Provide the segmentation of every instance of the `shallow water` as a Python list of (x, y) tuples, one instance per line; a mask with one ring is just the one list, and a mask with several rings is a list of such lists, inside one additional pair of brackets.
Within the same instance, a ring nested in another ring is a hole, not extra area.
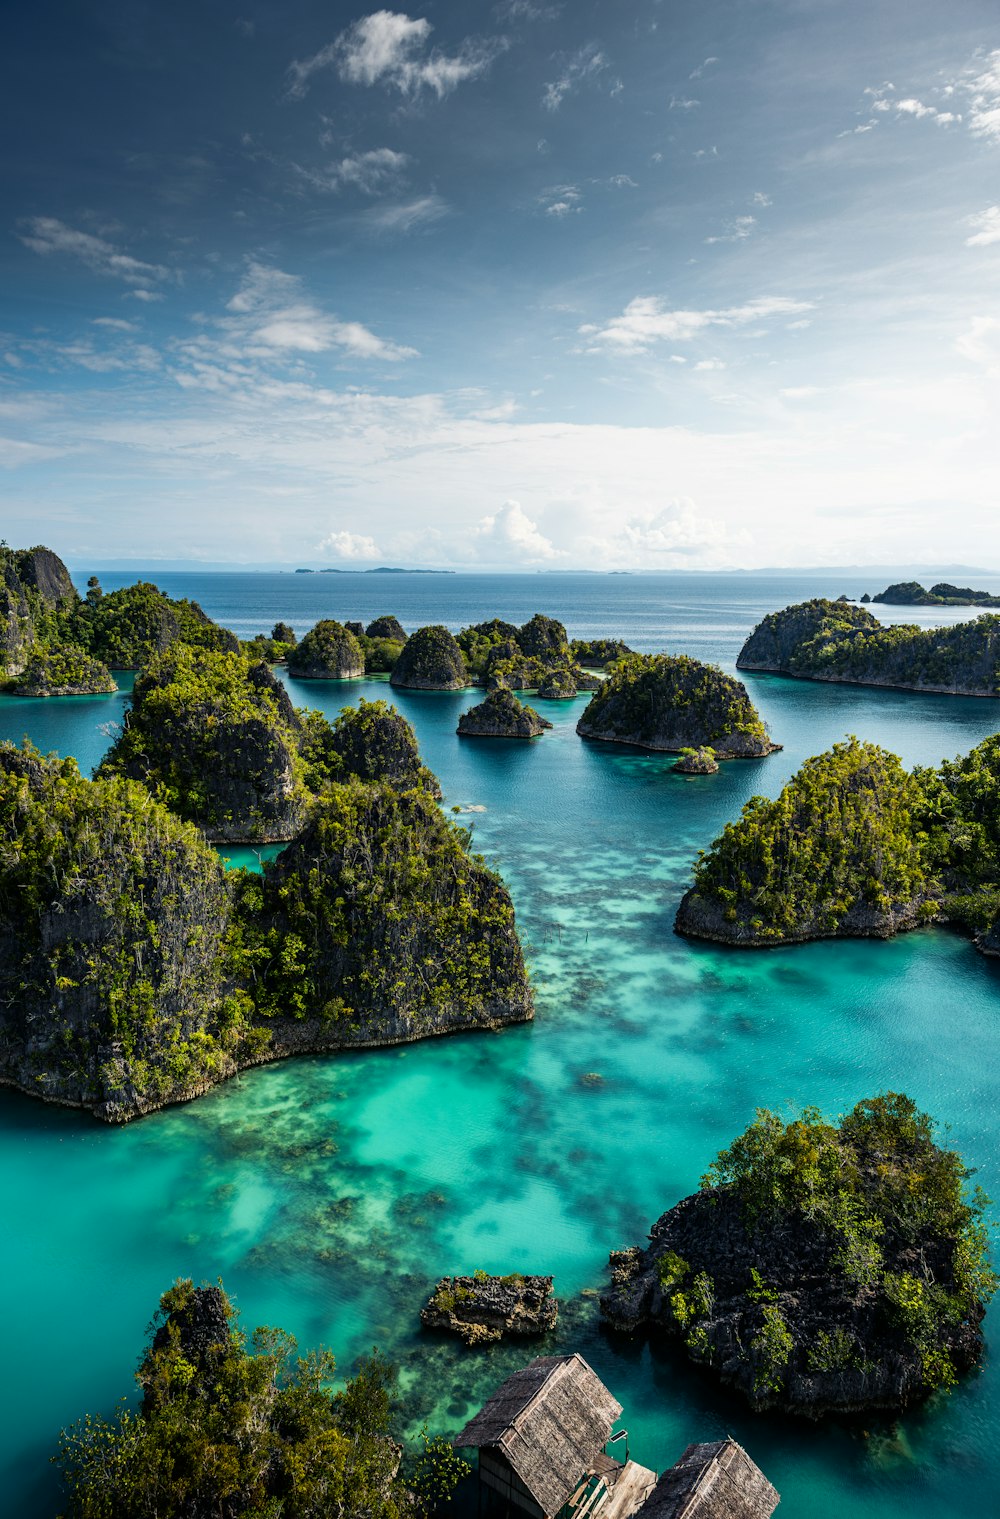
[[(603, 1336), (588, 1292), (601, 1284), (608, 1249), (640, 1239), (658, 1214), (692, 1189), (714, 1155), (752, 1116), (754, 1106), (819, 1103), (833, 1113), (886, 1086), (905, 1090), (945, 1121), (988, 1192), (1000, 1191), (1000, 1074), (993, 1059), (1000, 1011), (1000, 967), (948, 932), (929, 929), (891, 943), (820, 944), (752, 955), (681, 941), (671, 927), (692, 859), (755, 790), (773, 794), (803, 759), (850, 731), (885, 743), (912, 764), (965, 750), (1000, 725), (994, 703), (748, 677), (747, 684), (784, 751), (760, 762), (729, 762), (712, 778), (673, 776), (668, 758), (580, 742), (573, 729), (584, 702), (545, 704), (556, 729), (531, 745), (457, 739), (453, 728), (472, 694), (390, 693), (385, 682), (289, 683), (295, 701), (334, 713), (360, 696), (390, 696), (413, 723), (450, 806), (486, 808), (460, 818), (513, 891), (539, 997), (536, 1023), (497, 1035), (471, 1035), (385, 1052), (295, 1061), (255, 1071), (206, 1098), (118, 1131), (0, 1092), (7, 1370), (0, 1399), (0, 1487), (19, 1516), (51, 1515), (57, 1502), (46, 1460), (59, 1427), (87, 1409), (108, 1411), (126, 1391), (158, 1293), (177, 1275), (226, 1279), (250, 1325), (270, 1321), (335, 1349), (344, 1367), (375, 1342), (401, 1362), (408, 1420), (452, 1430), (532, 1347), (475, 1354), (418, 1334), (418, 1308), (439, 1273), (476, 1269), (553, 1271), (565, 1309), (555, 1346), (582, 1350), (624, 1405), (633, 1456), (662, 1470), (689, 1442), (732, 1430), (776, 1483), (788, 1519), (930, 1519), (992, 1509), (1000, 1482), (1000, 1380), (992, 1354), (980, 1375), (892, 1429), (813, 1428), (755, 1416), (667, 1352)], [(92, 765), (108, 741), (100, 725), (120, 719), (121, 698), (0, 704), (0, 736), (31, 735)], [(649, 613), (650, 640), (731, 662), (770, 589), (740, 608), (658, 605)], [(595, 623), (571, 633), (625, 631), (631, 589), (592, 578)], [(449, 588), (423, 578), (427, 620), (447, 620)], [(521, 605), (483, 594), (473, 616)], [(387, 584), (374, 611), (402, 605)], [(527, 609), (566, 610), (539, 592)]]

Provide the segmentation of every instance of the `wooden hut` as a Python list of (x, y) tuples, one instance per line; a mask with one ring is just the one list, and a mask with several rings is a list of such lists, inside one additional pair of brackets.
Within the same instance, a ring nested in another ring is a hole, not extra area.
[(622, 1408), (581, 1356), (576, 1354), (538, 1358), (506, 1380), (452, 1443), (458, 1448), (476, 1448), (479, 1460), (480, 1495), (537, 1519), (594, 1519), (628, 1519), (653, 1489), (657, 1475), (627, 1458), (621, 1463), (604, 1452)]
[(678, 1463), (663, 1474), (637, 1514), (636, 1519), (770, 1519), (779, 1501), (778, 1493), (739, 1444), (731, 1438), (719, 1442), (689, 1445)]

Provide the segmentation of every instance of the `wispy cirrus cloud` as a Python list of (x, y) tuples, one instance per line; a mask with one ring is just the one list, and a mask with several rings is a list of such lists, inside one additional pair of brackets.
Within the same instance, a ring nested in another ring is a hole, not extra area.
[(427, 90), (441, 99), (463, 83), (483, 75), (506, 45), (505, 39), (465, 39), (454, 54), (428, 47), (432, 24), (425, 18), (412, 18), (403, 13), (380, 10), (359, 19), (311, 57), (291, 62), (288, 69), (288, 93), (294, 98), (304, 98), (315, 75), (333, 67), (342, 81), (364, 86), (382, 85), (411, 98)]
[(107, 239), (71, 226), (56, 218), (39, 216), (27, 219), (20, 234), (21, 242), (43, 256), (68, 256), (78, 259), (98, 274), (119, 279), (130, 285), (147, 289), (173, 278), (172, 271), (165, 266), (140, 260), (128, 254)]
[(319, 169), (309, 169), (296, 165), (299, 175), (317, 188), (332, 192), (353, 188), (369, 196), (381, 194), (398, 185), (410, 160), (409, 155), (386, 147), (350, 154)]
[(987, 246), (1000, 242), (1000, 205), (993, 205), (981, 212), (966, 218), (966, 224), (974, 230), (965, 240), (967, 246)]
[(719, 309), (686, 310), (668, 309), (658, 297), (637, 297), (627, 305), (622, 313), (603, 326), (587, 324), (579, 328), (580, 334), (588, 339), (591, 351), (605, 349), (625, 354), (646, 352), (659, 341), (688, 342), (707, 328), (739, 328), (777, 317), (796, 316), (813, 309), (813, 303), (784, 297), (757, 298), (739, 306)]
[(582, 85), (595, 81), (608, 67), (608, 60), (596, 44), (588, 44), (566, 59), (558, 77), (545, 85), (541, 102), (546, 109), (553, 112), (558, 110), (566, 96), (576, 92)]
[(403, 201), (385, 204), (363, 213), (363, 223), (376, 233), (385, 235), (400, 234), (404, 235), (434, 223), (449, 215), (450, 209), (446, 201), (435, 192)]
[(558, 184), (550, 187), (540, 193), (538, 203), (546, 215), (559, 219), (582, 212), (582, 193), (578, 186), (570, 184)]

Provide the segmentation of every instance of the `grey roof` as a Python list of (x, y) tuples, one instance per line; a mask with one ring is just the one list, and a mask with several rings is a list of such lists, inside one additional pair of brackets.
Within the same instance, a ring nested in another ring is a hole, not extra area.
[(677, 1464), (665, 1472), (636, 1515), (634, 1519), (770, 1519), (779, 1501), (778, 1493), (739, 1444), (730, 1437), (723, 1441), (689, 1446)]
[(556, 1515), (602, 1450), (622, 1409), (580, 1354), (538, 1358), (506, 1380), (452, 1443), (457, 1447), (491, 1447), (500, 1451), (547, 1515)]

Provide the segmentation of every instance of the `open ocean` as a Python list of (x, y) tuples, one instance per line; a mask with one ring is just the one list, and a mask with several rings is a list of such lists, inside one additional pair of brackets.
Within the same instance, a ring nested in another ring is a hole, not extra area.
[[(889, 943), (850, 941), (746, 953), (677, 939), (671, 924), (693, 860), (755, 791), (773, 795), (803, 760), (850, 732), (884, 743), (911, 764), (963, 752), (1000, 727), (996, 702), (744, 676), (782, 752), (699, 779), (671, 774), (671, 757), (580, 742), (573, 729), (586, 699), (545, 706), (556, 728), (532, 745), (460, 742), (454, 728), (472, 693), (391, 693), (443, 785), (445, 805), (474, 806), (474, 842), (510, 884), (538, 995), (534, 1025), (371, 1053), (296, 1060), (253, 1071), (202, 1099), (117, 1129), (0, 1091), (0, 1203), (6, 1368), (0, 1392), (0, 1510), (23, 1519), (51, 1519), (59, 1502), (49, 1459), (59, 1428), (88, 1410), (107, 1413), (127, 1393), (157, 1296), (177, 1275), (226, 1280), (249, 1326), (272, 1323), (335, 1349), (343, 1369), (375, 1343), (400, 1363), (408, 1426), (454, 1431), (508, 1371), (537, 1352), (532, 1345), (476, 1353), (420, 1335), (418, 1310), (439, 1275), (475, 1269), (553, 1272), (564, 1308), (553, 1348), (581, 1350), (624, 1406), (632, 1456), (661, 1471), (691, 1442), (733, 1432), (780, 1490), (782, 1519), (942, 1519), (997, 1513), (1000, 1473), (997, 1308), (987, 1314), (987, 1361), (960, 1389), (895, 1422), (801, 1424), (754, 1414), (665, 1348), (605, 1336), (590, 1292), (602, 1285), (609, 1250), (641, 1240), (656, 1216), (693, 1189), (709, 1163), (761, 1106), (818, 1104), (833, 1114), (884, 1088), (904, 1090), (943, 1121), (987, 1192), (1000, 1195), (1000, 966), (945, 929), (926, 929)], [(874, 577), (746, 576), (149, 574), (172, 595), (187, 595), (244, 637), (287, 619), (301, 633), (321, 616), (365, 619), (392, 611), (407, 627), (553, 614), (576, 636), (620, 636), (639, 649), (689, 653), (732, 670), (742, 641), (762, 615), (798, 599), (882, 589)], [(0, 696), (0, 735), (76, 755), (85, 770), (100, 760), (126, 692), (111, 697), (29, 701)], [(386, 681), (288, 682), (294, 700), (332, 714), (361, 697), (390, 696)], [(969, 611), (879, 609), (882, 616), (929, 625), (968, 618)], [(138, 577), (101, 575), (105, 590)]]

